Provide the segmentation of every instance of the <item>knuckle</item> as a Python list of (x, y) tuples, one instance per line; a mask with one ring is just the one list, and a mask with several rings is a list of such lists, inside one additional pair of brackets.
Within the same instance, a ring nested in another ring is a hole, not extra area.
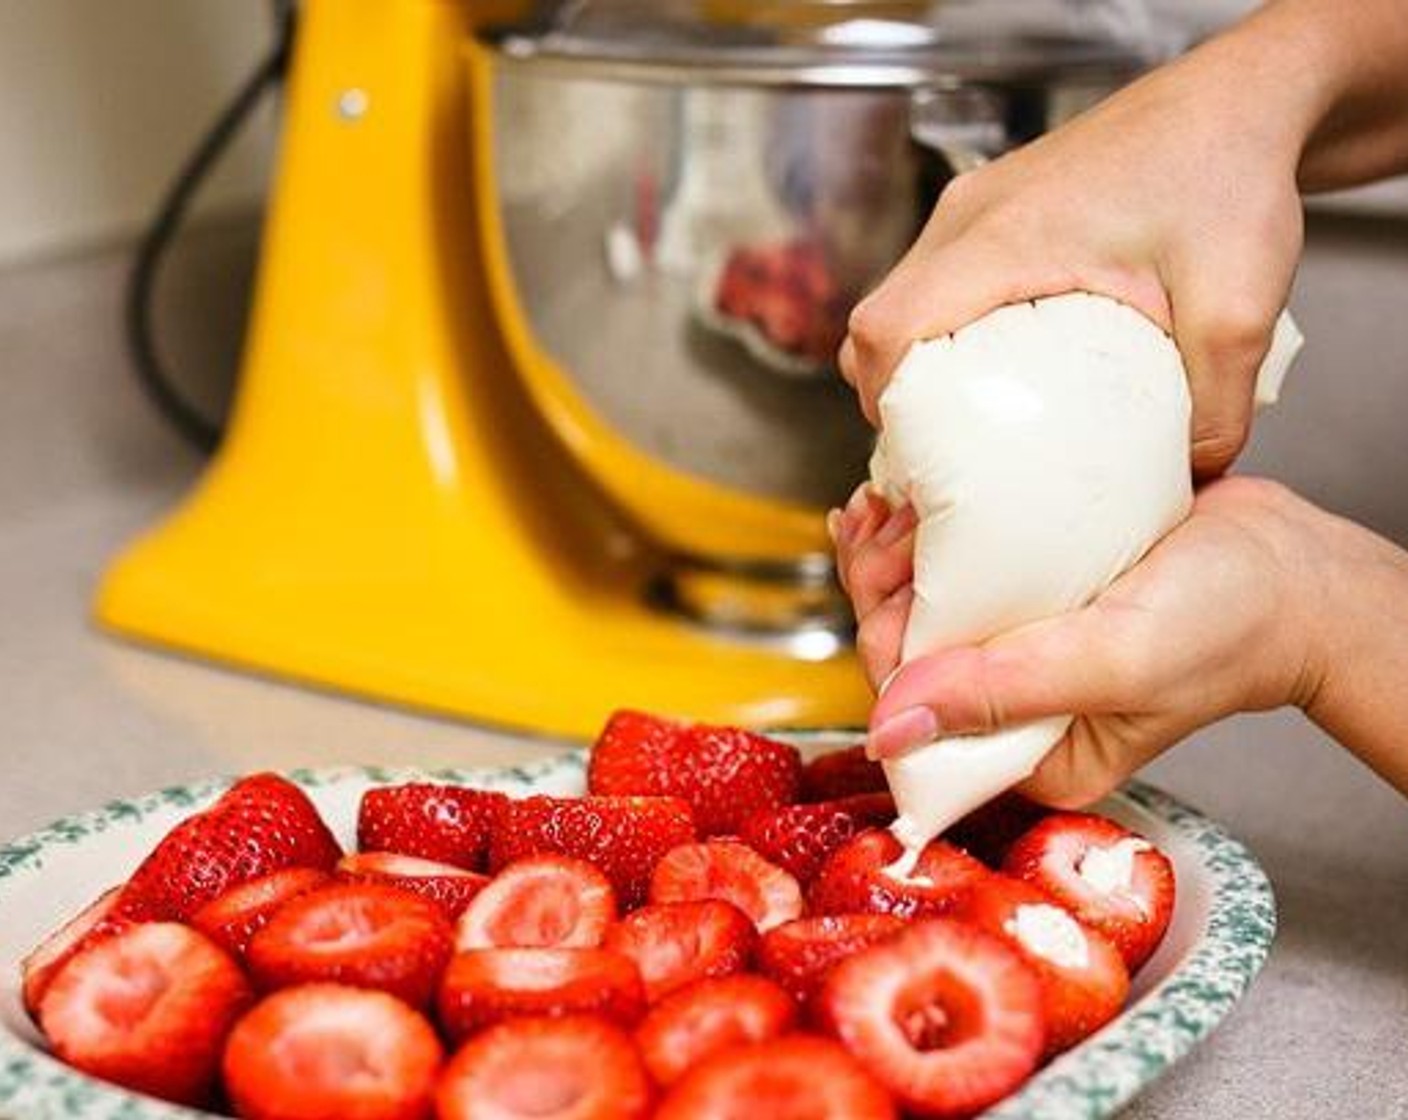
[(861, 300), (851, 311), (848, 321), (848, 332), (858, 349), (869, 348), (873, 349), (881, 347), (892, 333), (891, 319), (882, 296), (873, 294)]
[(1204, 329), (1202, 347), (1211, 363), (1216, 367), (1249, 370), (1255, 367), (1267, 350), (1274, 318), (1258, 305), (1249, 302), (1226, 304)]

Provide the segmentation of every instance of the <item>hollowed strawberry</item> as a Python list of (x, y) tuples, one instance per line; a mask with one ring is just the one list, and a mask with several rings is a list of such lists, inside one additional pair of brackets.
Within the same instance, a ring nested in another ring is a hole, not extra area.
[(556, 855), (541, 855), (520, 860), (503, 869), (472, 901), (457, 923), (456, 945), (459, 950), (500, 947), (599, 947), (607, 929), (616, 916), (616, 898), (610, 882), (604, 874), (587, 861)]
[(342, 881), (378, 883), (415, 893), (438, 905), (450, 920), (456, 920), (479, 892), (489, 881), (488, 877), (450, 864), (385, 852), (363, 852), (344, 856), (337, 866), (336, 875)]
[(800, 915), (803, 908), (802, 892), (795, 878), (742, 843), (730, 840), (714, 840), (701, 843), (681, 845), (667, 854), (656, 867), (651, 883), (650, 900), (657, 904), (713, 898), (730, 903), (749, 916), (759, 930), (764, 931)]
[(904, 919), (888, 914), (833, 914), (798, 919), (769, 930), (760, 940), (757, 953), (759, 969), (783, 987), (800, 1003), (808, 1004), (833, 966), (865, 948), (894, 935), (905, 927)]
[(122, 886), (109, 889), (82, 911), (48, 936), (21, 961), (23, 1004), (32, 1018), (36, 1016), (44, 993), (62, 968), (79, 952), (130, 926), (133, 922), (123, 915), (120, 903)]
[(345, 883), (325, 887), (287, 902), (252, 939), (245, 958), (257, 986), (264, 991), (315, 982), (331, 982), (385, 991), (418, 1008), (428, 1005), (453, 950), (453, 929), (437, 905), (402, 890), (377, 884)]
[(559, 1019), (533, 1018), (510, 1020), (490, 1028), (467, 1043), (447, 1065), (435, 1097), (438, 1120), (642, 1120), (649, 1112), (651, 1092), (647, 1076), (628, 1035), (603, 1020), (573, 1015)]
[(941, 1120), (971, 1116), (1010, 1093), (1031, 1074), (1041, 1055), (1044, 1042), (1040, 990), (1036, 977), (1015, 951), (989, 934), (949, 919), (925, 920), (835, 966), (818, 996), (822, 1019), (866, 1069), (890, 1090), (907, 1111)]
[(755, 928), (748, 916), (731, 904), (714, 899), (646, 906), (625, 917), (608, 931), (604, 944), (606, 948), (624, 954), (637, 963), (650, 1003), (694, 980), (737, 973), (748, 966), (757, 939)]
[(1175, 879), (1171, 861), (1140, 836), (1101, 816), (1062, 812), (1045, 818), (1012, 846), (1002, 868), (1013, 877), (1027, 881), (1066, 908), (1083, 923), (1106, 936), (1120, 952), (1132, 975), (1157, 948), (1171, 919), (1175, 898)]
[(189, 923), (236, 957), (242, 957), (255, 933), (265, 925), (276, 911), (288, 901), (328, 883), (330, 877), (322, 870), (310, 868), (289, 868), (236, 886), (203, 906), (192, 915)]
[(266, 998), (238, 1023), (230, 1037), (223, 1061), (226, 1088), (236, 1114), (246, 1120), (422, 1120), (428, 1114), (443, 1051), (433, 1029), (422, 1015), (385, 993), (329, 984), (312, 984), (286, 989)]
[(230, 956), (201, 934), (177, 923), (139, 923), (76, 954), (51, 982), (40, 1003), (39, 1023), (56, 1056), (78, 1070), (137, 1091), (183, 1104), (202, 1105), (210, 1101), (227, 1032), (253, 999), (247, 980)]
[(886, 830), (871, 830), (856, 837), (831, 854), (809, 889), (808, 900), (813, 913), (890, 913), (904, 918), (943, 914), (955, 905), (969, 887), (992, 873), (966, 852), (942, 841), (933, 841), (924, 849), (912, 876), (901, 880), (888, 870), (902, 854), (902, 845)]
[(780, 1036), (792, 1026), (798, 1009), (785, 990), (764, 977), (744, 974), (696, 981), (663, 998), (649, 1013), (636, 1032), (637, 1043), (647, 1068), (658, 1085), (670, 1086), (696, 1064), (723, 1049), (745, 1043), (756, 1043)]

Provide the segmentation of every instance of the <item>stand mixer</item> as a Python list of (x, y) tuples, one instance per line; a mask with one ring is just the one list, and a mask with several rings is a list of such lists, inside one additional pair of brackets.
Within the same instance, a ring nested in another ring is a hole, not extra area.
[[(1129, 50), (1111, 41), (1012, 42), (1002, 55), (938, 42), (908, 18), (927, 5), (877, 2), (563, 5), (525, 20), (522, 4), (433, 0), (310, 0), (304, 4), (252, 322), (235, 407), (223, 446), (183, 506), (115, 560), (95, 604), (99, 623), (124, 637), (307, 683), (487, 723), (574, 737), (591, 735), (611, 708), (634, 705), (717, 722), (798, 727), (857, 723), (870, 704), (832, 572), (821, 513), (861, 477), (870, 437), (821, 350), (844, 322), (844, 307), (902, 251), (952, 166), (985, 145), (995, 150), (1041, 131), (1063, 112), (1056, 88), (1103, 89), (1133, 68)], [(823, 261), (826, 320), (797, 345), (781, 316), (725, 313), (722, 284), (781, 247), (804, 263)]]

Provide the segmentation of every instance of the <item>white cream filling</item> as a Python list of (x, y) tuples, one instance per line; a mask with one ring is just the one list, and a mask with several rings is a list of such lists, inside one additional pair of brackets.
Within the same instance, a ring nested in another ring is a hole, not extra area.
[[(912, 502), (917, 512), (913, 608), (904, 639), (903, 660), (957, 645), (981, 643), (1016, 627), (1086, 605), (1189, 513), (1192, 497), (1189, 462), (1190, 397), (1183, 363), (1172, 341), (1140, 313), (1105, 297), (1074, 293), (998, 309), (954, 334), (912, 346), (880, 401), (883, 429), (871, 466), (872, 482), (891, 503)], [(1063, 715), (981, 736), (944, 740), (885, 764), (899, 813), (893, 832), (911, 853), (990, 798), (1027, 777), (1070, 725)], [(1259, 382), (1258, 400), (1272, 400), (1302, 340), (1289, 317), (1283, 315)]]
[(1012, 917), (1004, 923), (1003, 929), (1032, 953), (1063, 968), (1072, 969), (1083, 969), (1089, 966), (1089, 948), (1086, 936), (1074, 918), (1058, 906), (1047, 904), (1023, 904), (1016, 908)]
[(1132, 892), (1135, 857), (1140, 853), (1152, 850), (1152, 845), (1140, 838), (1126, 838), (1106, 847), (1090, 847), (1076, 865), (1075, 872), (1080, 879), (1102, 894), (1117, 894), (1127, 898), (1147, 914), (1147, 907), (1143, 898)]

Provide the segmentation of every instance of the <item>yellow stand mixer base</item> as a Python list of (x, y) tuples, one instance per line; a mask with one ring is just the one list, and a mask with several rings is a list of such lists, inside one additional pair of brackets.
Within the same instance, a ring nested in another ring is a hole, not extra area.
[(638, 706), (712, 721), (795, 727), (855, 723), (870, 701), (852, 655), (811, 663), (721, 637), (646, 607), (639, 594), (649, 557), (546, 431), (523, 391), (489, 299), (476, 227), (462, 48), (471, 22), (465, 6), (447, 0), (309, 0), (288, 104), (278, 185), (265, 236), (261, 278), (236, 411), (222, 449), (192, 494), (169, 520), (132, 546), (107, 572), (95, 604), (99, 623), (125, 636), (300, 681), (495, 724), (575, 737), (589, 737), (616, 706)]

